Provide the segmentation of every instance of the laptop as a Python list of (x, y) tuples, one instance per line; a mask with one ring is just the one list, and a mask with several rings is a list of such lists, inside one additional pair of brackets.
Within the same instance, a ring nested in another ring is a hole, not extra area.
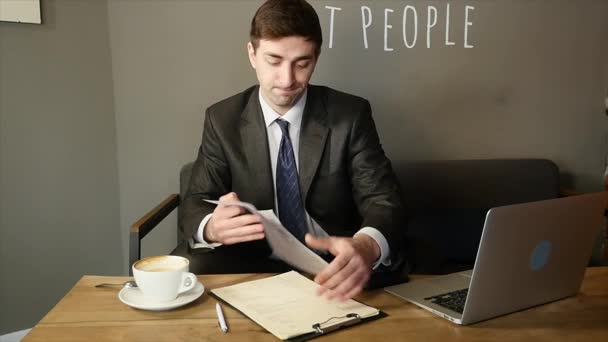
[(604, 212), (606, 208), (607, 192), (595, 193), (491, 208), (487, 213), (475, 264), (472, 270), (431, 278), (417, 280), (385, 288), (389, 292), (455, 323), (465, 325), (474, 323), (575, 295), (579, 289), (597, 237), (604, 221)]

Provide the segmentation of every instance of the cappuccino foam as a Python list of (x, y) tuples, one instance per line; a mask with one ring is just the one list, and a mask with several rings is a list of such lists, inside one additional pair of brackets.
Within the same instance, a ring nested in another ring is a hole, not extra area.
[(157, 256), (143, 259), (135, 263), (134, 268), (135, 268), (141, 271), (150, 272), (162, 272), (178, 270), (188, 265), (188, 260), (180, 257), (164, 256)]

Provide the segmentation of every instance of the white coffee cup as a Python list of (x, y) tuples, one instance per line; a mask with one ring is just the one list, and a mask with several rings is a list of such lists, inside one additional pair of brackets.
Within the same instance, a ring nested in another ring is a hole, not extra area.
[(151, 300), (161, 302), (174, 300), (180, 294), (192, 289), (197, 283), (197, 277), (192, 273), (188, 272), (189, 268), (189, 260), (180, 256), (167, 255), (163, 256), (155, 256), (142, 259), (136, 262), (132, 265), (133, 275), (138, 287), (146, 297)]

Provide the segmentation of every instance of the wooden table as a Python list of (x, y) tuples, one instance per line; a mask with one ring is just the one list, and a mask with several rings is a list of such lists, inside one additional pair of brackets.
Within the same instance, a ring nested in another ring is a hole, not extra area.
[[(171, 311), (161, 312), (151, 312), (134, 309), (120, 302), (117, 296), (118, 288), (95, 288), (94, 284), (105, 282), (121, 282), (130, 278), (124, 277), (84, 276), (48, 314), (33, 328), (23, 341), (279, 341), (275, 337), (232, 308), (223, 306), (230, 329), (230, 333), (224, 334), (218, 329), (215, 308), (216, 300), (208, 295), (209, 289), (261, 278), (268, 275), (243, 274), (239, 275), (207, 275), (198, 277), (206, 287), (205, 294), (191, 304)], [(577, 296), (469, 326), (458, 326), (380, 290), (365, 293), (356, 299), (385, 311), (389, 316), (385, 318), (332, 333), (316, 339), (330, 341), (449, 341), (608, 341), (608, 267), (588, 268), (581, 291)]]

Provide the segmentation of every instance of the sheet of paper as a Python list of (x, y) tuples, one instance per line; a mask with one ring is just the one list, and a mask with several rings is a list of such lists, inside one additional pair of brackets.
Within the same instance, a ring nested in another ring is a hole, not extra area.
[(280, 339), (286, 339), (308, 333), (313, 332), (312, 324), (327, 322), (321, 326), (339, 324), (347, 320), (346, 315), (353, 313), (358, 314), (362, 319), (379, 314), (378, 310), (353, 300), (343, 302), (335, 301), (330, 301), (323, 297), (315, 294), (319, 285), (296, 272), (292, 271), (271, 277), (216, 289), (210, 291), (240, 311)]
[[(326, 261), (303, 244), (288, 231), (281, 223), (272, 210), (258, 211), (252, 204), (243, 202), (231, 202), (224, 204), (239, 206), (251, 213), (259, 215), (262, 219), (262, 223), (264, 226), (266, 238), (275, 256), (290, 265), (306, 273), (315, 275), (325, 268), (328, 264)], [(213, 204), (218, 204), (218, 201), (204, 200)]]

